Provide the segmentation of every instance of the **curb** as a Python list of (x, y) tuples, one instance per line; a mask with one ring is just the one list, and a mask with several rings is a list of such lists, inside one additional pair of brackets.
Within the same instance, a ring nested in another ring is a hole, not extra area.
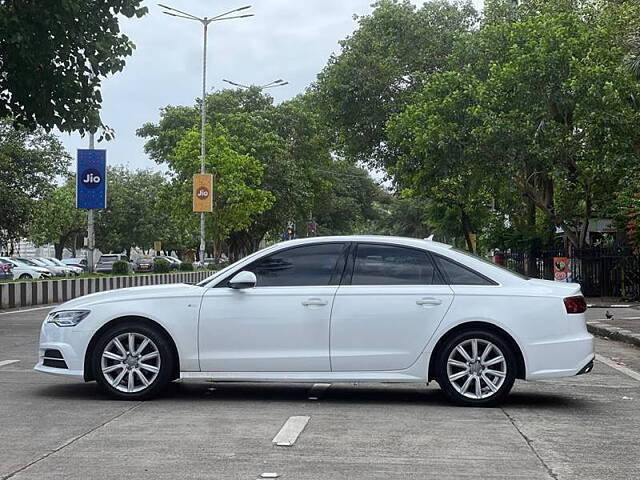
[(640, 334), (634, 333), (625, 329), (609, 325), (596, 321), (589, 321), (587, 324), (587, 328), (590, 333), (602, 337), (606, 337), (615, 340), (634, 345), (635, 346), (640, 347)]

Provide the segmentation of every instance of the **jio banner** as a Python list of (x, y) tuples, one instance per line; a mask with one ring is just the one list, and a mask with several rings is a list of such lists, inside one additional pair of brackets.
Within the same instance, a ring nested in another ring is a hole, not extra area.
[(213, 175), (209, 174), (196, 174), (193, 178), (193, 211), (201, 213), (209, 213), (213, 211), (213, 199), (212, 195), (213, 187)]
[(77, 165), (76, 182), (77, 184), (76, 207), (80, 209), (102, 209), (106, 208), (107, 199), (106, 164), (106, 150), (86, 149), (78, 149), (77, 154)]

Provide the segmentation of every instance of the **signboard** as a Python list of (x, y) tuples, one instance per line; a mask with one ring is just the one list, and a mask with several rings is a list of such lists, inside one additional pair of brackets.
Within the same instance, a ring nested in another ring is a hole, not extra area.
[(554, 276), (554, 280), (560, 282), (572, 283), (570, 264), (570, 259), (567, 257), (553, 257)]
[(160, 252), (161, 250), (161, 241), (154, 241), (154, 249), (156, 252)]
[(78, 149), (77, 153), (76, 192), (76, 207), (80, 209), (102, 209), (106, 208), (107, 196), (106, 159), (106, 150), (102, 150)]
[(213, 175), (209, 174), (196, 174), (193, 178), (193, 212), (200, 212), (209, 213), (213, 211), (213, 198), (212, 194), (213, 188)]

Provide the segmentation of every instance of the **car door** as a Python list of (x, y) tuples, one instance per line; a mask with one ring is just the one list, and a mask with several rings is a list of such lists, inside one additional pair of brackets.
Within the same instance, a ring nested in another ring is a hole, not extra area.
[[(204, 294), (201, 306), (199, 326), (199, 350), (201, 371), (217, 372), (277, 372), (330, 371), (329, 352), (329, 327), (332, 304), (346, 261), (347, 244), (343, 242), (296, 246), (269, 254), (234, 272)], [(255, 288), (233, 289), (228, 286), (228, 280), (241, 271), (251, 271), (257, 276)]]
[(331, 362), (333, 371), (378, 371), (401, 370), (410, 367), (417, 359), (442, 320), (453, 300), (453, 290), (443, 281), (430, 256), (425, 250), (390, 244), (359, 243), (351, 254), (343, 281), (336, 294), (331, 321)]

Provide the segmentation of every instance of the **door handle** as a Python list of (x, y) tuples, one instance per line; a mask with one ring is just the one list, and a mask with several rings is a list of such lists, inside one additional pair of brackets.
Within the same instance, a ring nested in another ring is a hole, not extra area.
[(309, 299), (302, 301), (302, 305), (305, 306), (324, 306), (328, 304), (328, 302), (329, 301), (318, 298), (309, 298)]
[(439, 305), (443, 302), (442, 301), (436, 298), (423, 298), (421, 299), (416, 301), (416, 304), (422, 306), (434, 306)]

